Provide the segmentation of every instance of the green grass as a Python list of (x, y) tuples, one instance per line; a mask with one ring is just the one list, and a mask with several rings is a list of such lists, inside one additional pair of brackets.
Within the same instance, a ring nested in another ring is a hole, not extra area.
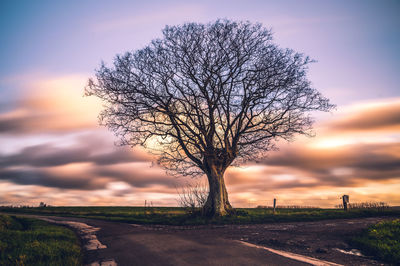
[(12, 208), (0, 207), (0, 211), (16, 213), (26, 213), (46, 215), (52, 215), (78, 217), (99, 219), (122, 222), (142, 224), (158, 224), (181, 225), (208, 224), (241, 224), (302, 221), (313, 221), (331, 219), (353, 218), (383, 216), (396, 216), (400, 217), (400, 210), (390, 209), (379, 210), (377, 209), (357, 209), (346, 211), (335, 209), (320, 209), (316, 208), (300, 209), (278, 209), (274, 215), (271, 209), (253, 208), (238, 208), (235, 215), (228, 216), (209, 219), (199, 216), (185, 214), (184, 208), (174, 207), (153, 207), (149, 208), (139, 207), (56, 207), (34, 208)]
[(70, 230), (62, 226), (58, 226), (34, 219), (17, 217), (5, 215), (0, 215), (0, 265), (82, 265), (82, 257), (80, 243), (76, 235)]
[(361, 250), (363, 254), (373, 256), (378, 259), (397, 265), (400, 265), (400, 219), (389, 221), (384, 221), (374, 225), (363, 231), (360, 235), (355, 237), (350, 241), (352, 245), (356, 247)]

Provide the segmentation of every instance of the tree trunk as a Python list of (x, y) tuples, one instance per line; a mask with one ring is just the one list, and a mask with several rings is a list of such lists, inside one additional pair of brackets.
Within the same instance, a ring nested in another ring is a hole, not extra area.
[(223, 174), (224, 176), (224, 171), (219, 171), (215, 166), (211, 168), (209, 173), (207, 173), (207, 176), (209, 184), (209, 194), (206, 202), (203, 208), (203, 214), (210, 217), (219, 216), (223, 216), (229, 214), (233, 210), (230, 204), (228, 199), (228, 195), (225, 184)]

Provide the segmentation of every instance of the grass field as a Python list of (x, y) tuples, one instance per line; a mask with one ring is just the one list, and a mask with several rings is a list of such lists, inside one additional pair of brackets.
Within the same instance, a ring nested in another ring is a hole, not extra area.
[(143, 224), (159, 224), (182, 225), (205, 224), (242, 224), (259, 223), (282, 222), (305, 221), (312, 221), (330, 219), (352, 218), (382, 216), (400, 216), (400, 210), (396, 209), (357, 209), (346, 211), (335, 209), (302, 208), (292, 209), (278, 209), (274, 215), (271, 209), (255, 208), (242, 208), (238, 209), (235, 215), (220, 217), (209, 219), (199, 216), (190, 215), (186, 214), (183, 208), (173, 207), (70, 207), (21, 208), (0, 207), (1, 212), (38, 214), (45, 215), (71, 216), (76, 217), (91, 218), (123, 222)]
[(357, 247), (366, 255), (370, 255), (387, 262), (399, 265), (400, 261), (400, 219), (389, 221), (381, 222), (368, 228), (368, 229), (362, 232), (362, 234), (356, 237), (351, 240), (351, 244)]
[(80, 247), (80, 243), (76, 235), (70, 230), (64, 227), (50, 224), (40, 220), (10, 216), (6, 215), (0, 215), (0, 265), (82, 265), (82, 256)]

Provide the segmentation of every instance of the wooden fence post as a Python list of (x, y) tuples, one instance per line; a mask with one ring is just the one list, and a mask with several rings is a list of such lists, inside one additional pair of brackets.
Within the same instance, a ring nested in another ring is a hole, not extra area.
[(343, 195), (342, 197), (344, 210), (346, 211), (348, 210), (349, 196), (350, 195)]
[(276, 204), (276, 198), (274, 198), (273, 205), (273, 214), (275, 214)]

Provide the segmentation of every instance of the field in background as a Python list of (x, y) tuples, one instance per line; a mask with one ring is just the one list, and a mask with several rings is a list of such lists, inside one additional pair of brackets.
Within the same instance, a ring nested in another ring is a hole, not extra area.
[(122, 222), (142, 224), (158, 224), (181, 225), (210, 224), (240, 224), (261, 223), (280, 222), (313, 221), (331, 219), (355, 218), (364, 217), (389, 216), (400, 216), (400, 210), (396, 208), (391, 208), (377, 209), (373, 208), (367, 209), (353, 209), (346, 211), (335, 209), (303, 208), (277, 208), (274, 215), (272, 208), (240, 208), (236, 209), (236, 213), (233, 215), (208, 219), (195, 214), (188, 214), (184, 208), (174, 207), (28, 207), (22, 208), (0, 207), (0, 212), (20, 213), (61, 216), (90, 218)]
[(0, 265), (82, 265), (82, 257), (80, 243), (74, 232), (62, 226), (53, 225), (39, 220), (27, 218), (8, 216), (10, 215), (0, 215)]

